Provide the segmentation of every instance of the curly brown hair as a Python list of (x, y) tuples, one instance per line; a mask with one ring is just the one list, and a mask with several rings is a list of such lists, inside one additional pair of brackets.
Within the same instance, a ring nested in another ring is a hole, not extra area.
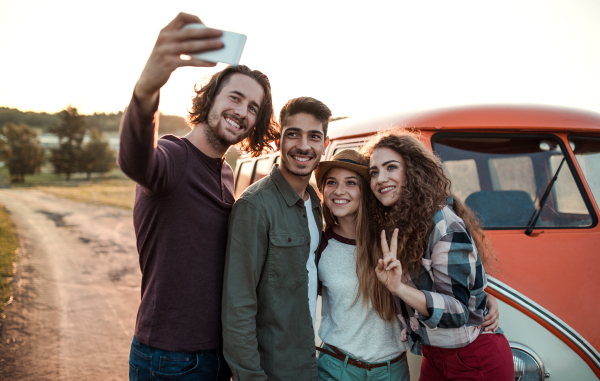
[(201, 84), (194, 87), (196, 94), (192, 99), (192, 110), (189, 112), (188, 119), (191, 125), (195, 125), (206, 122), (215, 99), (222, 89), (228, 82), (232, 75), (237, 73), (246, 75), (259, 83), (263, 89), (264, 97), (257, 116), (255, 127), (248, 137), (239, 143), (239, 148), (243, 151), (251, 154), (252, 158), (275, 149), (269, 144), (279, 138), (279, 129), (274, 114), (270, 83), (268, 77), (258, 70), (252, 70), (243, 64), (238, 66), (229, 66), (223, 70), (211, 76), (207, 83), (203, 85)]
[[(373, 237), (379, 237), (383, 229), (388, 233), (388, 237), (395, 228), (399, 228), (397, 254), (403, 268), (417, 277), (421, 269), (421, 260), (427, 249), (427, 237), (432, 228), (432, 219), (435, 213), (447, 204), (449, 196), (454, 198), (453, 210), (465, 223), (475, 243), (478, 252), (484, 265), (488, 264), (493, 254), (488, 240), (476, 217), (468, 207), (451, 193), (451, 182), (445, 173), (441, 160), (424, 145), (417, 133), (404, 129), (395, 128), (380, 132), (366, 143), (360, 150), (368, 160), (375, 149), (386, 148), (393, 150), (403, 158), (405, 163), (406, 185), (401, 191), (401, 197), (394, 205), (387, 207), (380, 203), (375, 197), (371, 198), (369, 209), (369, 234)], [(373, 270), (383, 255), (379, 240), (373, 239), (370, 246), (370, 254), (362, 265), (363, 277), (369, 278), (369, 282), (362, 282), (361, 286), (368, 284), (371, 289), (362, 288), (363, 295), (369, 295), (373, 306), (381, 318), (390, 321), (395, 318), (395, 309), (392, 295), (382, 283), (377, 281)]]

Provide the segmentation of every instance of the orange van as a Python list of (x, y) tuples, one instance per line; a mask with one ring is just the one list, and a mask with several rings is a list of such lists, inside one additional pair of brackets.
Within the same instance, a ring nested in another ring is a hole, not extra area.
[[(358, 149), (369, 136), (380, 130), (392, 127), (416, 129), (426, 143), (441, 159), (452, 182), (452, 191), (477, 213), (493, 246), (498, 262), (489, 271), (487, 292), (499, 299), (500, 323), (511, 345), (515, 367), (515, 380), (600, 380), (600, 323), (596, 321), (600, 314), (600, 299), (596, 299), (596, 292), (600, 291), (600, 234), (600, 114), (581, 110), (557, 107), (516, 105), (512, 106), (478, 106), (438, 109), (365, 118), (350, 118), (331, 123), (328, 132), (331, 142), (325, 152), (324, 160), (344, 149)], [(279, 160), (279, 152), (256, 158), (240, 158), (235, 173), (237, 198), (247, 186), (268, 174), (272, 165)], [(417, 380), (420, 358), (411, 355), (411, 379)]]

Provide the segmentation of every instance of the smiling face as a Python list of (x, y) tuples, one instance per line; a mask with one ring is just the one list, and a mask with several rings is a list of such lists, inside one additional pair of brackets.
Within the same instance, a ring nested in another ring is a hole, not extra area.
[(324, 134), (322, 123), (312, 115), (305, 113), (299, 113), (286, 118), (285, 124), (282, 128), (281, 138), (279, 142), (279, 148), (281, 152), (281, 170), (296, 176), (304, 177), (309, 176), (318, 164), (328, 142)]
[(325, 176), (323, 184), (323, 195), (325, 203), (333, 215), (339, 219), (346, 217), (356, 218), (361, 201), (361, 190), (359, 184), (359, 176), (356, 172), (343, 168), (337, 167), (330, 170)]
[(235, 73), (228, 80), (215, 98), (207, 119), (206, 135), (211, 145), (217, 148), (228, 147), (241, 141), (247, 137), (252, 131), (255, 125), (259, 109), (261, 105), (264, 95), (263, 89), (257, 81), (247, 75)]
[(372, 153), (370, 159), (369, 171), (370, 177), (370, 186), (377, 199), (385, 206), (390, 206), (397, 202), (400, 198), (402, 193), (402, 188), (406, 185), (405, 162), (402, 156), (393, 150), (388, 148), (377, 148)]

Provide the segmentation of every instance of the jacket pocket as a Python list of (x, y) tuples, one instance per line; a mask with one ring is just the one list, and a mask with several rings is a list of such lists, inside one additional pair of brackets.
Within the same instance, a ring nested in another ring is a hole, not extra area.
[(301, 284), (306, 276), (306, 259), (309, 248), (306, 246), (304, 236), (296, 233), (283, 233), (279, 234), (270, 234), (268, 266), (268, 283), (274, 287), (296, 287)]

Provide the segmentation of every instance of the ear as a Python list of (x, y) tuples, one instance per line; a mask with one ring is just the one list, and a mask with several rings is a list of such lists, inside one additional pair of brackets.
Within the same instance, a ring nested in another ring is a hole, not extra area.
[(280, 148), (280, 139), (276, 139), (274, 143), (275, 143), (276, 148), (279, 152)]
[[(329, 137), (326, 137), (324, 143), (324, 148), (327, 148), (330, 142)], [(325, 154), (325, 150), (324, 149), (323, 155)]]

